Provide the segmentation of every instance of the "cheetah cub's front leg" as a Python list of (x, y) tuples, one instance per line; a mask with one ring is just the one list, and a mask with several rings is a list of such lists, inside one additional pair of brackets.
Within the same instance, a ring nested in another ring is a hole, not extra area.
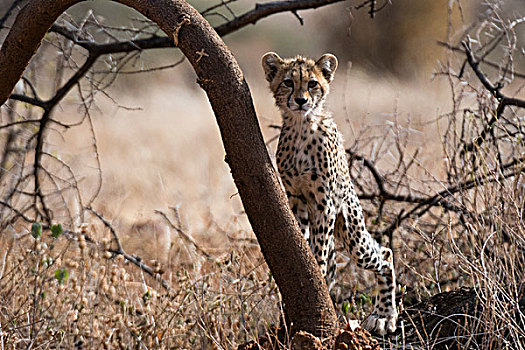
[(398, 315), (395, 302), (395, 290), (396, 282), (392, 252), (390, 249), (382, 247), (374, 240), (366, 229), (361, 207), (352, 185), (350, 184), (349, 192), (350, 196), (340, 215), (337, 219), (335, 233), (339, 241), (341, 241), (353, 260), (360, 267), (374, 271), (378, 281), (376, 300), (374, 310), (364, 322), (364, 327), (369, 330), (380, 335), (395, 332)]
[(263, 57), (262, 64), (277, 106), (281, 110), (283, 122), (276, 155), (278, 169), (290, 203), (291, 208), (329, 286), (333, 285), (335, 273), (335, 260), (334, 237), (341, 241), (354, 261), (360, 266), (374, 271), (378, 279), (378, 293), (374, 310), (364, 323), (365, 328), (380, 335), (395, 331), (398, 315), (395, 303), (395, 276), (391, 251), (380, 246), (370, 235), (367, 230), (359, 201), (351, 183), (347, 160), (341, 136), (330, 114), (324, 110), (323, 105), (337, 66), (337, 60), (334, 55), (326, 54), (316, 61), (298, 56), (294, 58), (282, 59), (275, 53), (268, 53)]

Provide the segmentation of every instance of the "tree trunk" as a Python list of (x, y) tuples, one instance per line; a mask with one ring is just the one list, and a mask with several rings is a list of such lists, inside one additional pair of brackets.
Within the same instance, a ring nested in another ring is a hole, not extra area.
[[(336, 327), (336, 315), (325, 283), (306, 242), (303, 238), (290, 210), (267, 152), (255, 113), (249, 88), (235, 59), (222, 40), (209, 24), (196, 10), (183, 0), (118, 0), (122, 4), (132, 7), (156, 23), (170, 37), (175, 37), (175, 42), (191, 63), (198, 77), (197, 81), (206, 92), (215, 114), (221, 133), (226, 153), (226, 157), (246, 212), (260, 245), (264, 256), (281, 292), (293, 330), (303, 330), (318, 336), (330, 335)], [(0, 105), (5, 102), (52, 23), (68, 8), (82, 0), (32, 0), (20, 12), (0, 50)]]

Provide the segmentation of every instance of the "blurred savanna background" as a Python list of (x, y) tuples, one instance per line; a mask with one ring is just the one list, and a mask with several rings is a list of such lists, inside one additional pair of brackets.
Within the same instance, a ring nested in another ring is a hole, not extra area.
[[(446, 57), (446, 51), (437, 42), (447, 40), (447, 2), (413, 2), (407, 1), (388, 6), (371, 19), (366, 8), (358, 10), (352, 8), (355, 4), (345, 2), (320, 9), (301, 12), (303, 26), (293, 14), (284, 13), (269, 17), (224, 38), (241, 66), (252, 91), (262, 130), (268, 141), (279, 132), (270, 126), (280, 124), (280, 117), (263, 76), (260, 60), (265, 52), (274, 51), (285, 57), (300, 55), (319, 57), (327, 51), (336, 54), (340, 63), (328, 104), (345, 136), (348, 146), (355, 142), (361, 129), (367, 127), (383, 127), (394, 120), (395, 111), (399, 122), (411, 122), (416, 131), (424, 131), (425, 125), (434, 120), (450, 106), (447, 89), (439, 79), (433, 79), (433, 74), (439, 69), (438, 62)], [(240, 214), (242, 209), (226, 163), (218, 129), (204, 92), (195, 82), (195, 75), (186, 61), (175, 68), (149, 73), (120, 75), (106, 91), (113, 99), (102, 97), (96, 102), (100, 109), (93, 116), (100, 154), (103, 179), (101, 194), (97, 203), (118, 220), (132, 221), (150, 217), (153, 210), (179, 205), (180, 213), (195, 234), (203, 233), (209, 220), (226, 224), (236, 222), (231, 216), (238, 217), (244, 229), (250, 230)], [(95, 1), (77, 5), (69, 11), (78, 22), (90, 11), (102, 23), (112, 26), (134, 27), (133, 18), (140, 17), (135, 12), (113, 2)], [(158, 49), (142, 53), (136, 61), (130, 64), (129, 70), (145, 69), (175, 63), (182, 57), (178, 50)], [(433, 124), (429, 135), (421, 136), (415, 133), (413, 142), (430, 141), (439, 148), (439, 135), (435, 134)], [(475, 2), (463, 10), (463, 16), (475, 17), (481, 5)], [(235, 11), (242, 12), (251, 9), (253, 2), (235, 2), (231, 6)], [(208, 8), (212, 3), (204, 1), (193, 4), (198, 10)], [(77, 105), (72, 103), (73, 110), (58, 112), (65, 118), (70, 117)], [(82, 148), (85, 142), (75, 134), (72, 141)], [(453, 16), (457, 23), (461, 15), (455, 4)], [(210, 16), (212, 24), (223, 22), (222, 17)], [(76, 158), (83, 155), (75, 149), (72, 153)], [(71, 141), (59, 146), (70, 148)], [(269, 148), (274, 149), (277, 142), (271, 142)], [(429, 156), (437, 154), (430, 149)]]
[[(52, 110), (52, 122), (45, 133), (42, 184), (46, 204), (31, 208), (35, 191), (31, 177), (38, 124), (22, 123), (0, 129), (2, 208), (0, 242), (0, 349), (37, 348), (232, 348), (256, 338), (279, 321), (280, 308), (277, 288), (264, 262), (230, 174), (215, 117), (191, 67), (176, 48), (161, 48), (103, 55)], [(274, 14), (223, 38), (241, 66), (250, 87), (259, 120), (272, 159), (281, 118), (267, 87), (261, 67), (261, 57), (270, 50), (284, 57), (300, 55), (316, 58), (329, 51), (340, 60), (327, 104), (344, 136), (353, 176), (375, 238), (394, 249), (400, 296), (407, 307), (433, 295), (462, 287), (473, 287), (482, 301), (477, 315), (463, 325), (460, 334), (472, 348), (523, 348), (524, 301), (523, 158), (523, 109), (512, 107), (496, 115), (499, 100), (484, 86), (469, 65), (465, 51), (473, 50), (485, 75), (505, 96), (524, 100), (524, 11), (523, 0), (489, 1), (402, 0), (369, 2), (349, 0), (309, 10)], [(57, 23), (77, 34), (76, 40), (103, 44), (165, 34), (133, 10), (109, 1), (88, 1), (70, 8)], [(14, 93), (48, 100), (81, 67), (87, 56), (79, 46), (57, 31), (48, 34)], [(356, 268), (341, 250), (338, 291), (345, 301), (337, 306), (342, 317), (361, 319), (370, 311), (374, 290), (373, 276)], [(251, 0), (217, 1), (202, 0), (190, 2), (216, 27), (255, 7)], [(0, 109), (1, 125), (42, 117), (42, 111), (27, 101), (13, 98)], [(0, 43), (4, 40), (23, 1), (4, 0), (0, 5)], [(383, 347), (439, 348), (441, 342), (429, 342), (432, 336), (388, 340)], [(474, 150), (465, 147), (481, 135), (483, 139)], [(46, 225), (45, 212), (52, 211), (52, 225)], [(146, 264), (152, 277), (138, 265)]]

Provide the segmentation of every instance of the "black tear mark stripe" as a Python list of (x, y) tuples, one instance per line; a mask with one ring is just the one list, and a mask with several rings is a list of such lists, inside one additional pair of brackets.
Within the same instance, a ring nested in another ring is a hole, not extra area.
[(290, 110), (291, 109), (290, 102), (290, 100), (294, 92), (294, 84), (291, 88), (291, 91), (287, 99), (287, 106)]

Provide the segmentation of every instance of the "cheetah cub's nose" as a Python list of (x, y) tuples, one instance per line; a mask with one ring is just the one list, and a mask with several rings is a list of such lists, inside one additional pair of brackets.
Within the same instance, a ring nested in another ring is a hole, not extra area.
[(295, 102), (300, 106), (301, 106), (307, 103), (307, 99), (305, 98), (295, 98)]

